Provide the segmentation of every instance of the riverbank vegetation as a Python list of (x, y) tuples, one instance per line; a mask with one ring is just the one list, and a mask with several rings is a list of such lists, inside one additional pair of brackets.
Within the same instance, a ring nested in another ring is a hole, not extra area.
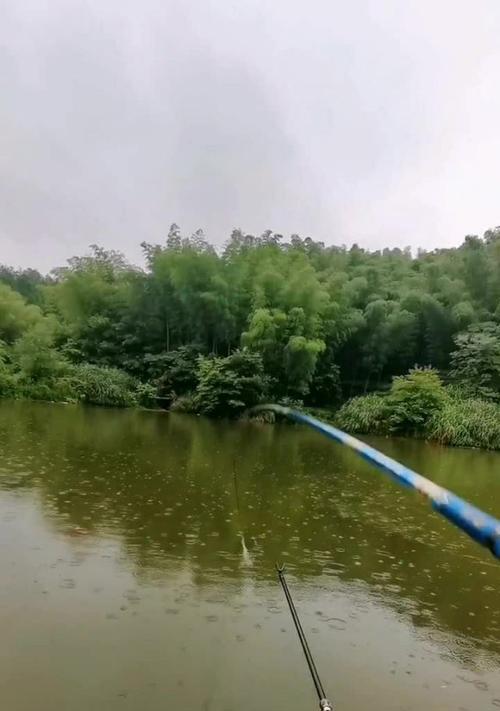
[(429, 369), (413, 369), (408, 375), (395, 377), (390, 390), (387, 394), (371, 394), (350, 399), (335, 415), (335, 424), (351, 433), (388, 435), (399, 434), (423, 438), (454, 446), (500, 449), (500, 407), (494, 402), (467, 396), (467, 391), (453, 386), (445, 387), (436, 371)]
[(460, 247), (412, 255), (409, 249), (388, 249), (372, 252), (357, 247), (330, 246), (294, 235), (288, 241), (269, 230), (258, 238), (235, 229), (224, 248), (217, 252), (199, 231), (187, 238), (173, 224), (163, 245), (143, 243), (145, 269), (130, 265), (121, 254), (94, 246), (88, 255), (70, 259), (67, 265), (44, 277), (36, 271), (0, 267), (0, 396), (124, 406), (155, 404), (215, 416), (238, 416), (245, 408), (265, 400), (338, 411), (337, 422), (351, 432), (391, 432), (421, 436), (451, 444), (500, 448), (500, 229), (489, 230), (483, 238), (468, 236)]

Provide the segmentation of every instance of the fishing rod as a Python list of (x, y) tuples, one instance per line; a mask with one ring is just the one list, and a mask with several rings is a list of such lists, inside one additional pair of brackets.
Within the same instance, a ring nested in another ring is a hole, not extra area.
[(254, 407), (250, 412), (271, 411), (298, 423), (306, 425), (327, 437), (348, 447), (400, 483), (419, 492), (430, 500), (432, 508), (441, 514), (476, 541), (488, 549), (498, 560), (500, 556), (500, 521), (440, 486), (363, 442), (337, 428), (313, 417), (287, 407), (271, 404)]
[(306, 660), (318, 696), (320, 711), (333, 711), (333, 706), (327, 698), (306, 638), (296, 609), (284, 574), (285, 569), (284, 565), (280, 566), (276, 563), (276, 569), (280, 583), (284, 592), (292, 617)]

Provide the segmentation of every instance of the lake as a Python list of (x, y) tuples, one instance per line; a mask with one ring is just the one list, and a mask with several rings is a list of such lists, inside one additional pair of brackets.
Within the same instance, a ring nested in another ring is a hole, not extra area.
[[(318, 708), (314, 690), (274, 568), (276, 561), (286, 563), (287, 579), (325, 688), (337, 711), (473, 711), (500, 708), (500, 566), (490, 555), (432, 511), (418, 495), (401, 488), (345, 449), (299, 426), (216, 422), (184, 415), (4, 401), (0, 403), (0, 702), (5, 711), (95, 711), (189, 709), (196, 711), (304, 711)], [(419, 441), (370, 438), (371, 444), (495, 515), (500, 515), (500, 453), (450, 449)]]

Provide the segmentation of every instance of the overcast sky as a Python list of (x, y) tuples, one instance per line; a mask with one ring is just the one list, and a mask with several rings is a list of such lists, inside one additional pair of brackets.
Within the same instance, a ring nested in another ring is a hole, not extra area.
[(294, 232), (336, 244), (357, 242), (365, 247), (408, 246), (429, 248), (458, 244), (466, 233), (480, 233), (500, 222), (500, 0), (300, 0), (0, 0), (0, 262), (49, 270), (94, 242), (123, 251), (132, 261), (140, 261), (140, 241), (161, 242), (174, 220), (186, 233), (202, 227), (211, 241), (221, 245), (235, 226), (257, 234), (269, 228), (287, 235)]

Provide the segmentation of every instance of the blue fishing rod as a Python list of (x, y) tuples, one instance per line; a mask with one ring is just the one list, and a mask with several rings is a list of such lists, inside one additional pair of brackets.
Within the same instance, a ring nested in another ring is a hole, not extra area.
[(500, 556), (500, 521), (428, 479), (345, 432), (316, 418), (284, 406), (269, 404), (255, 407), (250, 412), (269, 411), (287, 418), (292, 421), (309, 427), (330, 439), (348, 447), (401, 484), (417, 491), (430, 500), (432, 508), (441, 514), (476, 541), (489, 550), (498, 560)]
[[(400, 483), (419, 492), (429, 499), (433, 508), (466, 533), (474, 540), (488, 549), (496, 558), (500, 558), (500, 521), (470, 504), (456, 495), (354, 437), (331, 425), (325, 423), (318, 419), (287, 407), (270, 404), (253, 407), (249, 414), (267, 411), (286, 417), (292, 421), (305, 425), (322, 434), (328, 438), (348, 447)], [(284, 567), (276, 565), (279, 581), (283, 589), (316, 690), (321, 711), (333, 711), (333, 707), (327, 698), (318, 673), (289, 589), (284, 574)]]
[(287, 407), (271, 404), (254, 407), (250, 412), (270, 411), (311, 428), (330, 439), (348, 447), (401, 484), (417, 491), (430, 500), (432, 508), (440, 513), (477, 542), (488, 549), (498, 560), (500, 556), (500, 521), (440, 486), (365, 443), (335, 427), (313, 417)]

